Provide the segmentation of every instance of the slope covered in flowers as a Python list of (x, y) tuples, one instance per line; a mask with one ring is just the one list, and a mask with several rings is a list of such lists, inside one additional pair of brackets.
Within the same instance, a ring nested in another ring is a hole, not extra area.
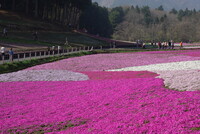
[[(200, 133), (200, 92), (198, 88), (199, 72), (198, 64), (200, 60), (200, 50), (189, 50), (185, 51), (146, 52), (130, 53), (108, 54), (101, 54), (72, 58), (33, 67), (13, 73), (4, 74), (0, 75), (0, 92), (0, 133), (61, 133), (59, 134), (68, 133), (134, 133), (170, 133), (174, 134), (181, 133), (192, 133), (196, 134)], [(176, 91), (177, 90), (184, 90), (184, 92)]]

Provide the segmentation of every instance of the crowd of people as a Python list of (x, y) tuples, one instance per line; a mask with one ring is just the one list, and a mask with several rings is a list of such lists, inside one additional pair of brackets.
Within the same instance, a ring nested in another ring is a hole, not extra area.
[(158, 48), (161, 49), (174, 49), (174, 43), (172, 39), (171, 41), (165, 42), (160, 42), (156, 43), (158, 44)]
[[(156, 42), (158, 43), (154, 42), (156, 43), (151, 43), (151, 45), (155, 45), (156, 46), (157, 44), (158, 49), (174, 49), (175, 45), (174, 41), (172, 40), (168, 41), (167, 43), (167, 41), (163, 42)], [(142, 43), (142, 48), (146, 48), (146, 43)], [(179, 44), (180, 48), (180, 50), (183, 46), (183, 42), (180, 42), (180, 46)]]

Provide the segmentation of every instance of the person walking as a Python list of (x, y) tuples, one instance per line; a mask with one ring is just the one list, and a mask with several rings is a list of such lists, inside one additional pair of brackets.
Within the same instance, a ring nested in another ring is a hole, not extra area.
[(147, 48), (146, 47), (146, 43), (143, 43), (142, 46), (143, 49)]
[(36, 30), (33, 34), (33, 38), (34, 40), (38, 40), (38, 32)]
[(13, 57), (14, 53), (11, 47), (10, 50), (8, 52), (10, 61), (13, 61)]
[(183, 42), (181, 40), (180, 45), (180, 50), (183, 46)]
[(168, 48), (171, 49), (171, 41), (169, 41), (168, 44)]
[(160, 50), (162, 46), (160, 40), (158, 43), (158, 47)]
[(4, 56), (5, 56), (5, 47), (1, 47), (1, 55)]
[(4, 60), (5, 54), (5, 47), (1, 47), (1, 52), (2, 60)]
[(162, 44), (161, 47), (162, 45), (162, 49), (164, 49), (165, 43), (164, 42), (160, 43)]
[(168, 42), (166, 40), (165, 44), (165, 48), (166, 50), (168, 46)]
[(7, 37), (7, 29), (5, 27), (3, 30), (3, 37)]
[(171, 42), (172, 49), (174, 49), (174, 43), (172, 39)]

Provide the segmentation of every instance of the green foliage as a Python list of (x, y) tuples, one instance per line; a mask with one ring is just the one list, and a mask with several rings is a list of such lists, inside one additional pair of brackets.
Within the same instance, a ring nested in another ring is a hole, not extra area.
[(21, 13), (30, 17), (32, 17), (44, 20), (50, 21), (57, 24), (68, 26), (71, 28), (76, 28), (78, 27), (79, 15), (80, 14), (89, 6), (93, 3), (92, 2), (91, 0), (40, 0), (42, 1), (36, 0), (3, 0), (0, 2), (2, 6), (3, 11), (4, 10), (7, 10), (16, 12)]
[(111, 24), (109, 20), (108, 14), (108, 10), (105, 8), (98, 6), (98, 4), (96, 3), (94, 3), (90, 6), (89, 6), (81, 16), (80, 19), (80, 28), (82, 29), (86, 28), (88, 32), (93, 34), (98, 35), (105, 37), (109, 37), (112, 33), (112, 28)]
[(179, 16), (177, 16), (179, 21), (182, 21), (182, 18), (185, 17), (189, 17), (196, 14), (196, 10), (195, 9), (193, 10), (188, 10), (188, 8), (186, 8), (185, 11), (181, 9), (180, 11), (179, 9), (178, 15)]
[(63, 59), (73, 57), (81, 56), (86, 55), (94, 54), (97, 52), (83, 52), (79, 53), (75, 53), (64, 56), (57, 56), (51, 57), (40, 59), (36, 59), (28, 60), (17, 62), (9, 63), (1, 64), (0, 67), (0, 74), (5, 73), (13, 72), (27, 68), (33, 66), (46, 63), (51, 62), (52, 62)]
[(157, 9), (157, 10), (164, 11), (164, 9), (162, 5), (160, 5)]
[(160, 18), (160, 22), (165, 22), (167, 18), (167, 15), (165, 14)]
[(179, 12), (174, 8), (169, 12), (172, 14), (177, 14)]
[(109, 15), (109, 19), (114, 29), (119, 23), (121, 23), (123, 21), (124, 13), (123, 9), (121, 8), (123, 7), (115, 7), (117, 8), (113, 8), (110, 12)]
[(199, 131), (200, 129), (200, 127), (193, 127), (195, 128), (191, 128), (191, 130), (194, 130)]
[(136, 8), (136, 12), (139, 13), (140, 13), (140, 9), (137, 4)]
[(130, 9), (127, 13), (125, 12), (124, 20), (116, 27), (116, 31), (114, 31), (113, 37), (118, 40), (125, 40), (129, 41), (144, 40), (149, 41), (153, 40), (160, 41), (174, 40), (176, 42), (184, 41), (185, 42), (193, 41), (198, 42), (200, 41), (199, 37), (200, 35), (200, 31), (199, 33), (200, 27), (200, 13), (195, 10), (191, 10), (187, 9), (178, 11), (174, 9), (171, 10), (173, 11), (168, 12), (166, 11), (150, 10), (148, 6), (147, 6), (140, 8), (137, 6), (134, 8)]
[(148, 25), (149, 27), (149, 23), (150, 25), (153, 21), (153, 19), (151, 15), (150, 8), (147, 6), (145, 6), (141, 8), (141, 11), (144, 15), (144, 21), (147, 27)]

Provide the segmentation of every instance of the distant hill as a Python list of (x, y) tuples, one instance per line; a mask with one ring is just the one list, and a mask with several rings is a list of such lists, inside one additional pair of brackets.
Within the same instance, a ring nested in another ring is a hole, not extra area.
[(134, 6), (138, 5), (139, 6), (143, 6), (147, 5), (151, 7), (152, 8), (156, 8), (160, 6), (161, 5), (163, 5), (164, 9), (167, 10), (171, 10), (172, 8), (179, 9), (186, 9), (186, 8), (190, 9), (194, 9), (198, 10), (200, 9), (200, 5), (199, 0), (93, 0), (93, 2), (98, 2), (99, 4), (99, 5), (107, 7), (125, 6), (129, 5), (129, 6), (133, 5)]

